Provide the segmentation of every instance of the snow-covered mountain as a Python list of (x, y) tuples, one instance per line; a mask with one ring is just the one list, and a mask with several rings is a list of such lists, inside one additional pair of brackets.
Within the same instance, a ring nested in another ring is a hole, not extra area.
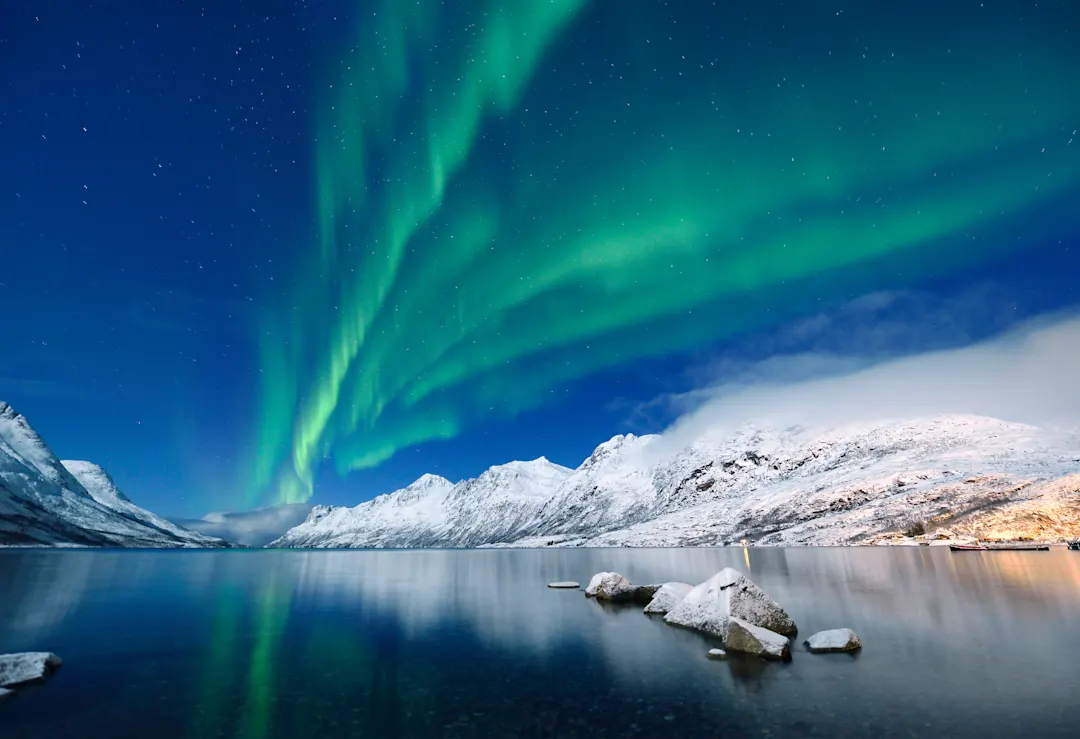
[[(710, 545), (749, 539), (761, 544), (841, 544), (867, 541), (884, 534), (901, 531), (918, 521), (978, 534), (993, 520), (994, 534), (1022, 536), (1034, 527), (1061, 537), (1080, 535), (1080, 435), (976, 416), (955, 415), (913, 420), (850, 424), (834, 428), (742, 428), (733, 432), (710, 431), (682, 449), (672, 450), (664, 437), (619, 435), (601, 445), (574, 471), (541, 459), (492, 467), (477, 478), (456, 483), (428, 474), (406, 488), (351, 508), (315, 506), (307, 520), (270, 545), (286, 547), (546, 546), (655, 546)], [(1058, 522), (1048, 530), (1047, 518)]]
[(137, 506), (121, 493), (106, 472), (96, 465), (86, 462), (59, 460), (25, 418), (0, 400), (0, 545), (66, 545), (144, 547), (227, 547), (227, 542), (179, 527)]

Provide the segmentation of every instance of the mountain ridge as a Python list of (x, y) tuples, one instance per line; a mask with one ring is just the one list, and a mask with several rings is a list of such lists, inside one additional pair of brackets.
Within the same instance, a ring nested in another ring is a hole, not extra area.
[[(1080, 435), (973, 415), (943, 415), (930, 418), (849, 423), (829, 428), (744, 426), (730, 431), (708, 430), (680, 449), (664, 451), (664, 436), (618, 435), (601, 444), (573, 471), (543, 459), (492, 466), (477, 477), (452, 484), (444, 479), (436, 493), (414, 501), (407, 492), (418, 483), (353, 507), (316, 506), (307, 519), (267, 546), (284, 547), (561, 546), (658, 546), (715, 545), (748, 538), (763, 544), (852, 544), (895, 533), (918, 519), (956, 526), (981, 511), (1028, 505), (1053, 491), (1054, 509), (1070, 517), (1074, 506), (1080, 535)], [(540, 463), (556, 469), (533, 489), (527, 466)], [(1076, 474), (1075, 495), (1061, 489), (1070, 489)]]
[(27, 420), (6, 402), (0, 401), (0, 545), (29, 546), (168, 547), (226, 547), (228, 542), (182, 528), (136, 505), (118, 489), (109, 474), (96, 464), (78, 461), (61, 461)]

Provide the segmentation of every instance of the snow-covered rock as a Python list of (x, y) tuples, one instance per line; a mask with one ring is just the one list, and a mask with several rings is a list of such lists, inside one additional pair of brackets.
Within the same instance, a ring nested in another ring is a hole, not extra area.
[(727, 640), (731, 620), (738, 618), (757, 626), (782, 634), (794, 634), (797, 630), (794, 621), (772, 598), (739, 572), (731, 568), (725, 568), (708, 580), (693, 588), (664, 618), (667, 623), (704, 632)]
[(690, 584), (678, 582), (669, 582), (663, 584), (657, 591), (653, 598), (644, 608), (644, 613), (665, 615), (676, 606), (694, 588)]
[(812, 635), (804, 643), (810, 651), (815, 653), (828, 652), (848, 652), (858, 650), (863, 646), (861, 640), (855, 632), (848, 628), (821, 631)]
[(977, 416), (949, 415), (918, 419), (893, 419), (831, 427), (743, 428), (728, 432), (708, 431), (681, 449), (672, 449), (665, 437), (621, 435), (603, 443), (574, 471), (542, 459), (493, 467), (477, 478), (454, 483), (428, 474), (406, 488), (351, 508), (316, 507), (304, 522), (273, 543), (277, 547), (567, 546), (707, 546), (749, 540), (765, 545), (838, 545), (863, 542), (905, 529), (912, 520), (940, 521), (949, 518), (949, 528), (976, 531), (979, 521), (997, 511), (1017, 511), (994, 521), (1027, 532), (1043, 521), (1056, 520), (1055, 537), (1080, 538), (1080, 515), (1072, 512), (1080, 481), (1080, 436)]
[(729, 623), (725, 646), (728, 651), (755, 655), (770, 659), (790, 659), (790, 643), (787, 637), (737, 618), (732, 618)]
[(124, 496), (101, 468), (86, 462), (60, 462), (25, 418), (4, 402), (0, 402), (0, 545), (44, 546), (67, 545), (96, 546), (189, 547), (228, 546), (224, 541), (183, 529), (137, 506)]
[(581, 585), (575, 581), (559, 581), (549, 583), (547, 587), (554, 589), (578, 589)]
[(45, 652), (28, 652), (0, 655), (0, 687), (10, 687), (43, 679), (55, 669), (62, 664), (62, 660), (53, 653)]
[(708, 651), (707, 655), (709, 659), (720, 660), (727, 659), (727, 653), (725, 650), (718, 648), (713, 648)]
[(629, 599), (634, 593), (636, 588), (630, 581), (619, 573), (611, 572), (602, 572), (594, 575), (585, 589), (585, 596), (594, 597), (600, 600), (609, 600), (613, 601)]
[(634, 586), (627, 578), (617, 573), (611, 572), (602, 572), (593, 576), (585, 591), (586, 596), (617, 603), (649, 603), (661, 586), (655, 585)]

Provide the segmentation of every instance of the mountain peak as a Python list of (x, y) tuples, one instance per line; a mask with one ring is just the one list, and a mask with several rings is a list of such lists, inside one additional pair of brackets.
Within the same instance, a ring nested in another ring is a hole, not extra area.
[(15, 517), (0, 516), (0, 544), (46, 545), (71, 544), (94, 546), (188, 547), (227, 546), (226, 542), (189, 531), (137, 506), (121, 493), (108, 473), (96, 464), (80, 461), (61, 462), (25, 418), (4, 402), (0, 402), (0, 510), (16, 512)]
[(88, 493), (77, 480), (72, 476), (25, 417), (19, 413), (8, 403), (0, 401), (0, 451), (6, 451), (8, 456), (12, 457), (26, 467), (34, 470), (44, 484), (35, 485), (32, 490), (36, 496), (48, 495), (55, 496), (66, 492), (72, 495), (86, 498), (90, 497)]
[[(481, 476), (452, 485), (447, 495), (423, 496), (423, 502), (400, 507), (372, 501), (295, 527), (277, 541), (279, 546), (410, 547), (503, 545), (665, 546), (714, 545), (746, 538), (772, 544), (845, 544), (905, 527), (916, 516), (929, 518), (946, 512), (958, 518), (1004, 507), (1040, 494), (1043, 487), (1080, 472), (1079, 441), (1048, 430), (977, 416), (941, 416), (841, 424), (775, 425), (764, 422), (726, 428), (712, 427), (692, 437), (620, 434), (599, 445), (577, 470), (568, 470), (543, 457), (489, 467)], [(652, 453), (647, 447), (659, 443), (672, 446)]]
[(130, 499), (121, 492), (108, 472), (98, 465), (87, 461), (69, 460), (64, 460), (60, 463), (78, 480), (94, 499), (103, 504), (112, 507), (111, 503), (118, 501), (130, 503)]

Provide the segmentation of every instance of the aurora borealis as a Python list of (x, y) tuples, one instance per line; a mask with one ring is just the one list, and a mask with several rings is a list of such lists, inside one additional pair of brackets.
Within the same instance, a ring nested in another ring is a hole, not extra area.
[[(118, 24), (116, 3), (41, 1), (0, 9), (0, 171), (0, 399), (20, 409), (61, 456), (100, 463), (139, 505), (189, 523), (211, 512), (277, 521), (279, 503), (350, 505), (402, 487), (430, 471), (458, 481), (513, 459), (547, 458), (572, 468), (614, 434), (663, 432), (685, 410), (663, 399), (697, 396), (732, 378), (711, 368), (749, 367), (801, 353), (836, 352), (838, 368), (990, 340), (1018, 323), (1080, 309), (1080, 174), (1080, 49), (1074, 2), (975, 1), (706, 3), (699, 0), (294, 0), (128, 3)], [(852, 315), (844, 307), (880, 293), (898, 298), (886, 307)], [(822, 331), (788, 340), (805, 321)], [(880, 320), (897, 330), (874, 334)]]
[(317, 225), (308, 244), (297, 245), (289, 289), (261, 310), (258, 440), (251, 496), (270, 502), (306, 501), (324, 459), (341, 474), (380, 464), (404, 448), (457, 435), (470, 426), (542, 405), (552, 389), (606, 367), (706, 344), (801, 314), (807, 307), (962, 269), (1053, 236), (1080, 191), (1078, 51), (1064, 4), (1024, 14), (1013, 4), (953, 8), (925, 2), (885, 8), (863, 1), (843, 10), (820, 2), (726, 8), (687, 2), (622, 4), (587, 0), (416, 2), (356, 3), (345, 36), (318, 67), (313, 186)]

